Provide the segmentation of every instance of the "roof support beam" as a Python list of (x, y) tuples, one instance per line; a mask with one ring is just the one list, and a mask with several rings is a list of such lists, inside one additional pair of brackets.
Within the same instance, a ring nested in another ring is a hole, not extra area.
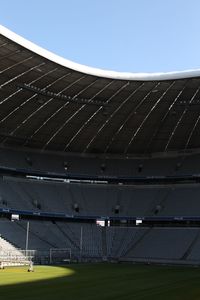
[[(118, 111), (118, 107), (106, 120), (101, 126), (89, 142), (86, 146), (84, 150), (82, 151), (85, 152), (86, 152), (91, 145), (103, 129), (110, 120), (112, 118), (113, 114), (114, 114)], [(107, 103), (110, 103), (112, 99), (116, 96), (124, 89), (129, 85), (129, 82), (126, 82), (123, 86), (116, 91), (108, 100)]]
[[(120, 105), (111, 116), (109, 119), (109, 122), (113, 116), (114, 117), (115, 114), (130, 100), (136, 93), (137, 92), (144, 86), (144, 83), (142, 83), (132, 92), (131, 93)], [(109, 141), (105, 148), (104, 153), (108, 152), (111, 145), (114, 141), (116, 137), (117, 136), (120, 129), (123, 126), (124, 122), (118, 129)]]
[(151, 137), (149, 142), (147, 146), (147, 150), (150, 149), (151, 146), (153, 142), (153, 140), (155, 140), (160, 130), (160, 129), (164, 123), (167, 117), (170, 113), (179, 99), (183, 92), (184, 92), (186, 86), (186, 84), (182, 90), (178, 92), (178, 94), (174, 99), (168, 109), (165, 113), (161, 120), (160, 124), (159, 124)]
[[(142, 121), (139, 127), (138, 127), (129, 141), (126, 147), (124, 152), (125, 154), (127, 153), (129, 148), (140, 131), (143, 127), (146, 121), (150, 116), (155, 109), (161, 101), (163, 98), (175, 83), (175, 81), (173, 81), (170, 85), (159, 98), (150, 110)], [(159, 85), (158, 83), (157, 87)]]
[[(46, 126), (46, 124), (52, 120), (57, 114), (68, 106), (70, 102), (69, 101), (65, 103), (63, 104), (65, 105), (63, 105), (59, 108), (51, 115), (41, 124), (42, 125), (38, 127), (29, 138), (25, 144), (27, 144), (28, 140), (30, 142), (31, 139), (45, 126)], [(69, 89), (69, 86), (66, 87), (59, 92), (57, 93), (60, 94), (64, 92)], [(79, 95), (88, 88), (89, 87), (82, 89), (78, 94)], [(85, 78), (85, 77), (86, 76), (82, 77), (75, 81), (77, 82)], [(98, 80), (94, 80), (96, 81), (89, 85), (90, 86), (96, 82)], [(70, 84), (70, 88), (72, 85), (73, 84)], [(78, 95), (76, 94), (76, 95), (74, 97)], [(75, 85), (75, 82), (74, 83)]]
[[(63, 130), (66, 125), (77, 115), (85, 108), (86, 104), (83, 105), (73, 114), (56, 130), (52, 136), (45, 144), (43, 148), (43, 150), (48, 146), (50, 142), (52, 142), (53, 139), (59, 134), (61, 130)], [(112, 84), (115, 81), (112, 81), (110, 82), (100, 90), (92, 97), (90, 99), (91, 101), (98, 95)], [(99, 111), (102, 107), (99, 107), (101, 108), (98, 108)]]
[[(170, 135), (166, 145), (164, 151), (167, 151), (170, 143), (171, 143), (172, 140), (178, 127), (180, 124), (184, 116), (188, 110), (188, 105), (184, 110), (182, 114), (176, 124), (173, 130)], [(190, 105), (193, 101), (198, 93), (200, 89), (200, 87), (197, 88), (197, 89), (190, 100), (188, 104)]]

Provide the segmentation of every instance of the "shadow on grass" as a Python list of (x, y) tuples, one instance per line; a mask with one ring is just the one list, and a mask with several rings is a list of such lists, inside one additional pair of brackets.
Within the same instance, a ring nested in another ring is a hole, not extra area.
[(60, 267), (51, 267), (41, 266), (35, 267), (35, 273), (28, 273), (27, 268), (21, 269), (14, 268), (0, 271), (0, 300), (25, 300), (33, 299), (36, 300), (55, 300), (59, 299), (80, 300), (108, 300), (113, 299), (117, 300), (146, 299), (150, 300), (153, 299), (163, 300), (167, 299), (174, 300), (195, 300), (200, 299), (200, 269), (196, 268), (170, 267), (142, 266), (138, 266), (130, 264), (79, 264)]

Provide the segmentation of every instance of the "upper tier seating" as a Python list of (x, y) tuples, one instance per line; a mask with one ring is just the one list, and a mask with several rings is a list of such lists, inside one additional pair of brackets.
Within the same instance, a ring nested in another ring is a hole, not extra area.
[(199, 200), (200, 190), (200, 184), (188, 184), (160, 186), (132, 186), (104, 184), (66, 183), (61, 183), (38, 180), (23, 179), (11, 177), (4, 177), (0, 179), (0, 208), (9, 208), (21, 210), (26, 210), (38, 212), (43, 212), (64, 213), (70, 216), (98, 216), (96, 217), (107, 216), (139, 217), (148, 216), (170, 216), (174, 217), (189, 216), (200, 216), (200, 204)]

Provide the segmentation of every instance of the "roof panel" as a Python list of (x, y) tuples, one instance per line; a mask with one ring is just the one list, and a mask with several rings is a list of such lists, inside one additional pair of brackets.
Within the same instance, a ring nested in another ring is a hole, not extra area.
[(0, 142), (4, 145), (61, 151), (69, 151), (83, 153), (104, 153), (133, 154), (175, 150), (181, 150), (200, 147), (199, 143), (196, 139), (200, 129), (200, 70), (193, 70), (177, 72), (146, 74), (122, 73), (91, 68), (68, 61), (37, 46), (13, 33), (0, 25)]

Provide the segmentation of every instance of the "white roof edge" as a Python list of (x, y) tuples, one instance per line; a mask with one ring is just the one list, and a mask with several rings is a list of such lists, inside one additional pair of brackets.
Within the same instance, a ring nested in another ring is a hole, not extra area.
[(195, 77), (200, 77), (200, 69), (194, 69), (182, 71), (177, 71), (161, 73), (137, 73), (119, 72), (99, 69), (79, 64), (66, 59), (47, 50), (29, 41), (24, 38), (1, 25), (0, 26), (0, 34), (18, 44), (39, 55), (60, 65), (79, 72), (99, 77), (132, 81), (136, 80), (137, 81), (152, 81), (181, 79)]

